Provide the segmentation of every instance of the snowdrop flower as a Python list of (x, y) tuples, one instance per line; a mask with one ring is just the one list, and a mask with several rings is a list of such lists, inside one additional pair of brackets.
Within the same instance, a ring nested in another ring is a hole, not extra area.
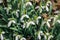
[(49, 28), (50, 28), (50, 23), (48, 22), (46, 23)]
[(26, 24), (25, 25), (25, 22), (22, 26), (24, 29)]
[(2, 30), (2, 34), (5, 34), (4, 30), (3, 32)]
[(38, 39), (41, 40), (41, 37), (39, 33), (38, 35)]
[(30, 25), (34, 25), (36, 24), (32, 21), (31, 21), (27, 23), (27, 29)]
[(43, 32), (44, 31), (39, 31), (38, 35), (44, 35)]
[(50, 24), (49, 21), (51, 20), (46, 21), (48, 22), (44, 21), (43, 21), (41, 26), (42, 26), (46, 23), (49, 28), (50, 28)]
[(3, 31), (2, 32), (0, 35), (1, 40), (4, 40), (3, 35), (4, 34), (6, 33)]
[(24, 22), (26, 23), (22, 23), (24, 24), (20, 26), (24, 29), (28, 23), (29, 22)]
[(48, 22), (52, 21), (50, 20), (52, 19), (48, 19)]
[(40, 31), (40, 35), (44, 35), (43, 31)]
[(15, 32), (13, 35), (14, 36), (16, 36)]
[(29, 16), (27, 15), (22, 15), (21, 20), (20, 18), (21, 22), (24, 22), (24, 19), (23, 21), (24, 17), (29, 18)]
[(48, 38), (48, 40), (52, 40), (50, 39), (54, 37), (52, 36), (51, 34)]
[(41, 19), (41, 17), (39, 16), (37, 17), (37, 21), (36, 21), (38, 25), (39, 19)]
[(48, 13), (49, 9), (46, 5), (46, 10)]
[(15, 11), (17, 12), (21, 11), (19, 10), (19, 9)]
[(20, 35), (17, 35), (15, 39), (16, 40), (18, 40), (20, 37)]
[(53, 22), (53, 26), (55, 24), (56, 18), (54, 18)]
[(45, 34), (44, 36), (44, 40), (47, 40), (47, 36)]
[(46, 33), (47, 36), (51, 34), (47, 33)]
[(39, 31), (38, 35), (38, 39), (41, 40), (41, 35), (44, 35), (43, 31)]
[(8, 15), (10, 9), (13, 9), (11, 7), (7, 8), (6, 7), (4, 8), (7, 12)]
[(28, 5), (32, 6), (32, 3), (30, 2), (28, 2), (24, 5), (28, 6)]
[(58, 10), (53, 13), (57, 13), (58, 15), (59, 11)]
[(41, 15), (40, 17), (39, 15), (37, 19), (41, 19)]
[(4, 9), (12, 9), (11, 5), (8, 5), (8, 7), (4, 7)]
[(48, 7), (50, 3), (51, 6), (52, 5), (51, 1), (48, 1), (47, 4)]
[(36, 5), (35, 9), (39, 9), (41, 7), (37, 6)]
[(38, 35), (43, 35), (43, 31), (39, 31)]
[(8, 9), (12, 9), (11, 6), (11, 4), (9, 8), (8, 6)]
[(25, 40), (27, 39), (23, 37), (19, 40)]
[(60, 23), (60, 20), (57, 20), (58, 23)]
[(41, 40), (41, 36), (44, 36), (44, 40), (48, 39), (47, 38), (46, 34), (45, 36), (43, 32), (44, 31), (40, 31), (38, 34), (38, 39)]
[(0, 0), (0, 3), (3, 3), (3, 0)]
[(48, 1), (46, 5), (46, 9), (48, 13), (49, 9), (48, 7), (51, 6), (52, 6), (52, 5), (51, 1)]
[(19, 10), (16, 11), (16, 16), (19, 17), (19, 12), (18, 14)]
[(48, 19), (46, 23), (49, 28), (51, 27), (49, 22), (51, 22), (51, 18), (49, 19)]
[(10, 27), (13, 22), (14, 24), (17, 23), (13, 20), (12, 20), (8, 22), (8, 27)]
[(1, 40), (4, 40), (3, 36), (4, 35), (0, 34)]
[(56, 18), (58, 18), (58, 15), (55, 15)]
[(58, 15), (55, 15), (53, 22), (53, 26), (55, 24), (58, 17)]
[(48, 1), (46, 5), (47, 6), (52, 6), (52, 5), (51, 1)]

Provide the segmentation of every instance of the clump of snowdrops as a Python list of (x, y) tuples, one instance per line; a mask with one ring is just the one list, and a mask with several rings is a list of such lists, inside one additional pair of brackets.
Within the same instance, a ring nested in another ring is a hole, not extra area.
[(58, 15), (52, 15), (53, 11), (52, 13), (52, 7), (53, 9), (52, 4), (53, 3), (49, 0), (46, 1), (48, 2), (46, 2), (43, 0), (41, 0), (40, 5), (36, 6), (35, 5), (37, 4), (33, 3), (33, 5), (30, 1), (26, 0), (7, 0), (7, 5), (9, 6), (6, 7), (0, 6), (0, 17), (1, 15), (0, 22), (0, 39), (3, 40), (60, 40), (59, 36), (60, 38), (60, 28), (59, 30), (60, 26), (60, 16), (59, 11), (53, 12), (55, 13)]

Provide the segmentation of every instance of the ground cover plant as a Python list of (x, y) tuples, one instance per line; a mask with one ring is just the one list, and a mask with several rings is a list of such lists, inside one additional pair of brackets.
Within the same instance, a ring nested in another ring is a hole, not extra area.
[(60, 0), (0, 0), (0, 40), (60, 40)]

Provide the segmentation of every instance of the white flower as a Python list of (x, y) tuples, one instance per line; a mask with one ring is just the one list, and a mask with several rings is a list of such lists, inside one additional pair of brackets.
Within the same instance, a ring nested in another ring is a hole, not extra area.
[(3, 3), (3, 0), (0, 0), (0, 3)]
[(50, 28), (50, 23), (48, 22), (46, 23), (49, 28)]
[(2, 34), (5, 34), (4, 30), (3, 32), (2, 30)]
[(13, 9), (11, 7), (5, 8), (7, 7), (4, 8), (6, 11), (8, 15), (10, 9)]
[(17, 10), (18, 13), (20, 10)]
[(40, 17), (39, 15), (37, 19), (41, 19), (41, 15)]
[(22, 15), (21, 20), (20, 18), (21, 22), (24, 22), (24, 20), (23, 20), (25, 17), (28, 18), (30, 17), (27, 15)]
[(39, 31), (38, 35), (41, 36), (39, 35), (44, 35), (43, 31)]
[(43, 31), (40, 31), (40, 35), (44, 35)]
[(58, 17), (58, 15), (55, 15), (53, 22), (53, 24), (54, 26)]
[(37, 21), (36, 21), (38, 25), (39, 19), (41, 19), (41, 17), (39, 16), (37, 17)]
[(51, 34), (47, 33), (46, 33), (47, 36)]
[(51, 1), (48, 1), (46, 5), (46, 9), (48, 13), (49, 9), (48, 6), (52, 6), (52, 5)]
[(19, 17), (19, 12), (18, 14), (19, 10), (16, 10), (16, 16)]
[(49, 22), (51, 22), (51, 18), (49, 19), (48, 19), (46, 23), (49, 28), (51, 27)]
[(9, 9), (5, 7), (4, 9), (6, 10), (7, 14), (9, 13)]
[(18, 40), (20, 37), (20, 35), (17, 35), (15, 39), (16, 40)]
[(45, 34), (44, 36), (44, 40), (47, 40), (47, 36)]
[(8, 22), (8, 27), (10, 27), (13, 22), (14, 24), (17, 23), (13, 20), (12, 20)]
[(51, 35), (48, 37), (48, 40), (49, 40), (54, 37)]
[(27, 2), (26, 5), (27, 7), (28, 5), (32, 6), (32, 3), (31, 2)]
[[(53, 6), (52, 5), (51, 1), (48, 1), (46, 5), (49, 6)], [(51, 5), (49, 5), (49, 4), (50, 4)]]
[(25, 28), (25, 24), (26, 26), (25, 22), (22, 27)]
[(59, 11), (58, 10), (53, 13), (57, 13), (58, 15)]
[(38, 35), (38, 39), (41, 40), (41, 35), (44, 35), (43, 31), (39, 31)]
[(34, 25), (36, 24), (32, 21), (31, 21), (27, 23), (27, 29), (30, 25)]
[(16, 36), (15, 32), (13, 35), (14, 36)]
[(46, 10), (48, 13), (49, 9), (46, 5)]
[(16, 11), (16, 16), (19, 17), (18, 11), (17, 13)]
[(38, 39), (41, 40), (41, 37), (39, 33), (38, 35)]
[(50, 19), (52, 18), (48, 19), (46, 23), (49, 29), (51, 26), (49, 22), (54, 21)]
[(11, 6), (11, 4), (9, 8), (8, 6), (8, 9), (12, 9)]
[(6, 8), (8, 7), (3, 8), (6, 10), (9, 10), (13, 8), (10, 7)]
[(52, 19), (48, 19), (48, 22), (52, 21), (50, 20)]
[(58, 15), (55, 15), (55, 18), (58, 18)]
[(27, 27), (25, 26), (29, 23), (28, 22), (24, 22), (26, 23), (22, 23), (24, 24), (20, 26), (23, 28), (23, 29)]
[(36, 5), (35, 9), (39, 9), (41, 7), (37, 6)]
[(4, 40), (3, 36), (4, 35), (0, 34), (1, 40)]
[(60, 20), (57, 20), (58, 23), (60, 23)]
[(27, 39), (23, 37), (19, 40), (25, 40)]

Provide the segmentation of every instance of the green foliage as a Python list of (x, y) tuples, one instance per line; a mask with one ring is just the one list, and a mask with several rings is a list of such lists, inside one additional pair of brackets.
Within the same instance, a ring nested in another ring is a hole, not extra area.
[[(27, 0), (7, 0), (7, 7), (2, 7), (5, 5), (0, 5), (0, 34), (1, 38), (0, 39), (3, 40), (1, 39), (6, 40), (18, 40), (18, 39), (22, 40), (22, 38), (26, 38), (26, 40), (60, 40), (59, 36), (60, 38), (60, 14), (56, 15), (51, 15), (52, 12), (53, 14), (52, 10), (53, 6), (52, 8), (52, 3), (48, 0), (47, 2), (48, 2), (49, 3), (47, 3), (45, 3), (44, 1), (44, 4), (42, 0), (40, 4), (42, 5), (40, 5), (35, 7), (35, 5), (34, 7), (35, 3), (33, 4)], [(45, 14), (45, 13), (49, 15), (48, 17), (50, 18), (46, 19), (48, 18), (43, 18), (42, 15)], [(48, 5), (46, 4), (50, 3), (49, 8), (46, 6)], [(46, 9), (46, 7), (48, 8), (49, 9)]]

